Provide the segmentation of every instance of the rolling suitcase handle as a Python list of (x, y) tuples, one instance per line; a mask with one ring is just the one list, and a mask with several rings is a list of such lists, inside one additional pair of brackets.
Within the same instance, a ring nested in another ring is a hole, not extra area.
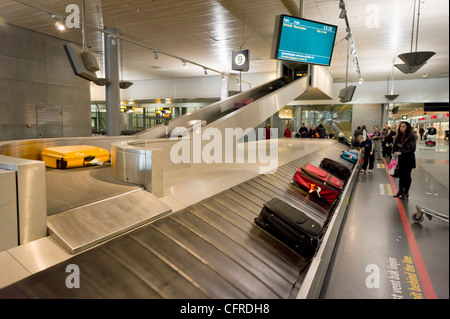
[(86, 162), (90, 162), (95, 159), (95, 156), (91, 155), (84, 157), (83, 161), (83, 165), (87, 164), (86, 163)]

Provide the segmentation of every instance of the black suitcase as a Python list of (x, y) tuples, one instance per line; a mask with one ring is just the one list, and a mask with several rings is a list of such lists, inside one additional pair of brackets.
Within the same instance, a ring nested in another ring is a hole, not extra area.
[(323, 228), (315, 221), (307, 216), (302, 212), (285, 202), (277, 198), (274, 198), (267, 202), (260, 213), (255, 219), (255, 223), (304, 257), (309, 258), (313, 256), (317, 248), (321, 236), (323, 232)]
[(324, 158), (321, 162), (320, 164), (320, 168), (322, 168), (340, 178), (344, 180), (345, 182), (351, 176), (351, 172), (352, 172), (347, 166), (332, 159), (328, 158)]

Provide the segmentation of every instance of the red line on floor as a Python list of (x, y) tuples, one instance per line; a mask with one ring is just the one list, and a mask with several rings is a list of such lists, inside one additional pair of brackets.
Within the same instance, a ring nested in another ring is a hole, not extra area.
[[(420, 251), (411, 228), (409, 220), (401, 200), (396, 198), (397, 205), (401, 219), (406, 235), (412, 254), (412, 255), (423, 291), (426, 299), (437, 299), (437, 297), (421, 255)], [(392, 189), (394, 193), (397, 193), (397, 189), (393, 177), (389, 174), (387, 174), (389, 178)], [(387, 167), (387, 163), (385, 159), (383, 159), (386, 168)]]

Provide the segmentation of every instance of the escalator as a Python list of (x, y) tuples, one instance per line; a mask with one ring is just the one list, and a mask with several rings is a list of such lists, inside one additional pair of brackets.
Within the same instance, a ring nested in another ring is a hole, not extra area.
[[(168, 126), (169, 135), (176, 127), (183, 127), (189, 130), (192, 126), (194, 120), (201, 121), (208, 127), (220, 127), (234, 128), (238, 127), (247, 128), (254, 128), (277, 112), (304, 92), (307, 88), (308, 77), (304, 77), (296, 80), (290, 83), (286, 83), (283, 78), (274, 80), (257, 87), (204, 107), (193, 112), (171, 120)], [(139, 139), (151, 139), (164, 138), (166, 134), (166, 127), (162, 124), (138, 133), (133, 136)], [(238, 110), (234, 110), (234, 103), (239, 100), (246, 98), (251, 98), (255, 101)]]

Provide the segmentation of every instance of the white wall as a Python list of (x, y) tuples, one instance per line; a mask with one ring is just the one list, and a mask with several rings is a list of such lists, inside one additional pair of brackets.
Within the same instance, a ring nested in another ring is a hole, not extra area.
[[(220, 98), (222, 89), (223, 82), (221, 76), (205, 76), (203, 77), (187, 78), (156, 80), (148, 80), (132, 81), (134, 84), (129, 88), (125, 90), (121, 90), (121, 99), (136, 99), (134, 100), (161, 98)], [(268, 82), (276, 78), (276, 73), (247, 74), (242, 73), (242, 79), (252, 83), (252, 88)], [(105, 88), (91, 83), (91, 101), (105, 101)], [(239, 91), (237, 80), (225, 77), (228, 81), (229, 91)], [(242, 91), (249, 90), (249, 85), (243, 81), (242, 86)], [(239, 79), (239, 74), (235, 76)]]
[[(429, 79), (409, 80), (395, 81), (394, 86), (394, 94), (400, 94), (393, 102), (398, 103), (412, 103), (435, 102), (449, 102), (449, 78), (443, 78), (441, 79)], [(383, 96), (387, 94), (387, 81), (378, 81), (379, 82), (348, 83), (348, 85), (356, 85), (355, 93), (350, 104), (370, 104), (377, 103), (381, 104), (390, 102)], [(343, 83), (333, 83), (333, 100), (297, 101), (290, 102), (293, 105), (328, 104), (340, 104), (338, 96), (339, 92), (346, 85)]]

